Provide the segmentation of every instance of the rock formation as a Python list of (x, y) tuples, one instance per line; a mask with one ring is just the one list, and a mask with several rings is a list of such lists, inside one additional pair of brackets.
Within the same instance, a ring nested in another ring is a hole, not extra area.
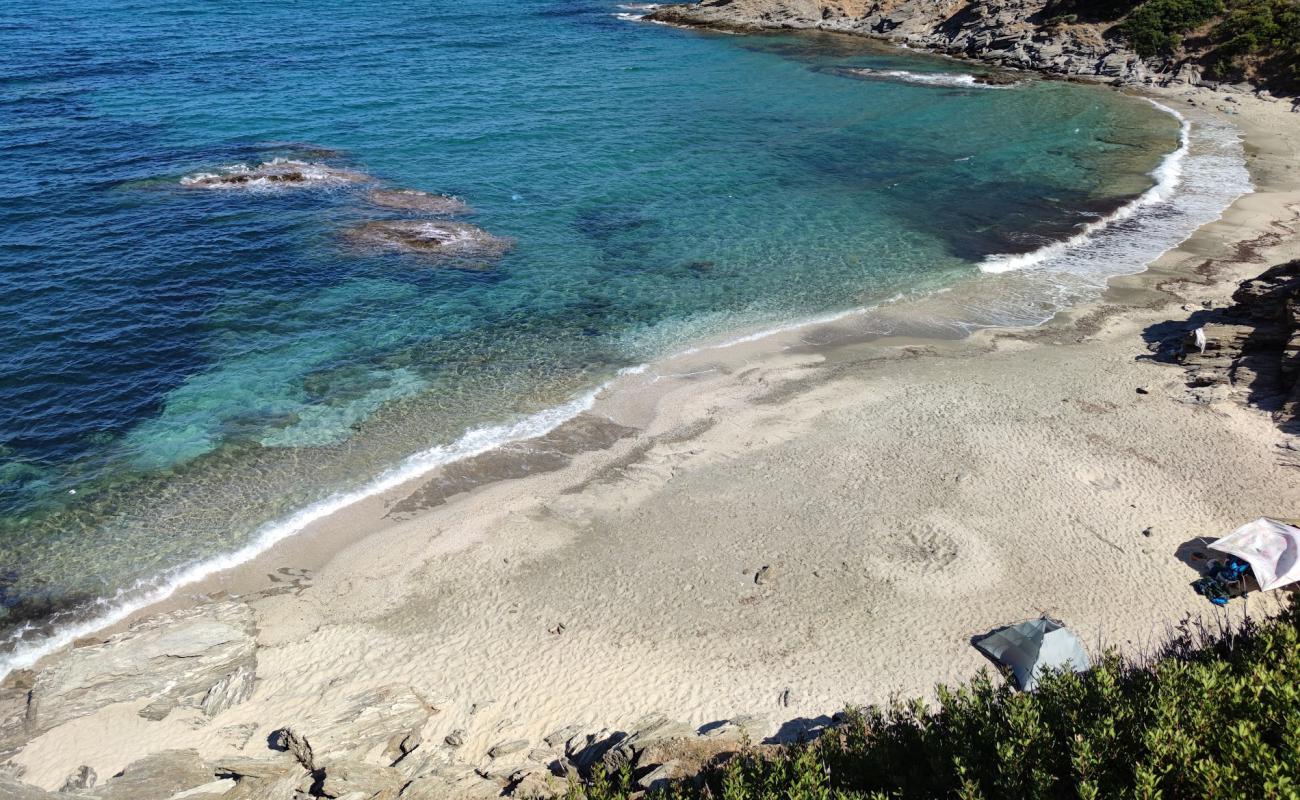
[(17, 743), (31, 739), (69, 720), (88, 715), (110, 704), (132, 701), (150, 700), (138, 713), (147, 719), (160, 720), (180, 705), (199, 708), (211, 715), (245, 700), (252, 692), (256, 671), (253, 614), (246, 604), (229, 602), (205, 605), (191, 610), (152, 617), (101, 642), (73, 648), (37, 675), (28, 687), (20, 676), (10, 679), (0, 694), (0, 709), (22, 708), (22, 714), (0, 714), (0, 752), (11, 752)]
[(437, 216), (455, 216), (470, 213), (470, 208), (463, 202), (455, 197), (433, 194), (411, 189), (376, 189), (365, 195), (368, 201), (380, 207), (404, 211), (417, 212)]
[(182, 178), (180, 184), (188, 188), (213, 189), (297, 187), (342, 185), (364, 183), (374, 179), (361, 172), (327, 166), (322, 164), (291, 159), (276, 158), (253, 166), (241, 165), (230, 166), (219, 173), (200, 173)]
[[(1205, 403), (1236, 398), (1269, 412), (1283, 429), (1294, 434), (1300, 401), (1300, 260), (1275, 266), (1256, 277), (1242, 282), (1234, 293), (1232, 305), (1222, 308), (1194, 308), (1187, 322), (1162, 325), (1147, 333), (1157, 359), (1180, 363), (1187, 371), (1188, 401)], [(1195, 333), (1199, 329), (1204, 340), (1203, 350)]]
[(490, 264), (484, 263), (481, 259), (495, 259), (514, 246), (511, 240), (495, 236), (480, 228), (466, 223), (441, 220), (380, 220), (361, 224), (348, 230), (345, 235), (357, 244), (394, 250), (452, 261), (453, 266), (475, 269), (487, 268)]
[(917, 48), (980, 60), (1001, 67), (1038, 70), (1063, 75), (1110, 79), (1125, 83), (1199, 83), (1202, 73), (1194, 64), (1156, 59), (1143, 61), (1107, 32), (1111, 24), (1080, 22), (1052, 14), (1049, 0), (703, 0), (699, 3), (663, 6), (649, 13), (646, 18), (671, 24), (741, 30), (772, 29), (814, 29), (875, 37)]

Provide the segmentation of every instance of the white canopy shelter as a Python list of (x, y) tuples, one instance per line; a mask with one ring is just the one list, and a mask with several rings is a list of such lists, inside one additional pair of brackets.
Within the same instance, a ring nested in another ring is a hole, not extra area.
[(1209, 549), (1234, 556), (1249, 564), (1254, 577), (1261, 590), (1271, 590), (1300, 580), (1300, 528), (1267, 518), (1260, 518), (1242, 526), (1225, 536), (1208, 545)]

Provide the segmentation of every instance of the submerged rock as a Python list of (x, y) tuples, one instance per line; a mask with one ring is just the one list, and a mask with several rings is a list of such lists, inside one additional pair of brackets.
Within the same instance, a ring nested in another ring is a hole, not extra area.
[(251, 167), (242, 163), (225, 168), (219, 173), (200, 173), (182, 178), (180, 184), (188, 188), (219, 189), (331, 186), (364, 183), (373, 180), (370, 176), (357, 171), (331, 167), (323, 164), (292, 159), (276, 158)]
[(494, 236), (480, 228), (462, 222), (426, 220), (381, 220), (362, 224), (349, 230), (346, 236), (356, 243), (415, 254), (459, 261), (455, 266), (474, 269), (486, 269), (489, 265), (473, 260), (499, 257), (514, 245), (511, 240)]
[(376, 189), (367, 194), (367, 199), (372, 203), (381, 207), (405, 211), (419, 212), (434, 215), (463, 215), (471, 212), (470, 208), (459, 199), (451, 196), (432, 194), (417, 190), (407, 189)]

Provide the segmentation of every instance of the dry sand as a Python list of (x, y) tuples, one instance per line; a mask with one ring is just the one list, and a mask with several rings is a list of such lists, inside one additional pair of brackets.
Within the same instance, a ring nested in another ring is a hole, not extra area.
[[(653, 710), (696, 725), (744, 714), (764, 715), (773, 734), (852, 705), (929, 693), (937, 682), (962, 681), (986, 664), (968, 640), (996, 625), (1046, 613), (1065, 620), (1091, 645), (1148, 651), (1184, 616), (1218, 614), (1188, 587), (1196, 574), (1174, 555), (1181, 544), (1261, 515), (1300, 516), (1300, 474), (1278, 446), (1287, 438), (1266, 414), (1235, 402), (1192, 403), (1180, 367), (1150, 362), (1143, 332), (1151, 325), (1188, 316), (1181, 305), (1225, 300), (1235, 281), (1300, 253), (1300, 118), (1288, 105), (1241, 98), (1239, 114), (1257, 190), (1142, 275), (1116, 280), (1101, 303), (1069, 312), (1034, 330), (984, 331), (962, 341), (869, 337), (850, 319), (675, 358), (619, 380), (588, 414), (537, 444), (477, 460), (350, 507), (239, 569), (213, 578), (179, 603), (230, 592), (250, 601), (260, 626), (256, 690), (250, 699), (211, 719), (179, 711), (156, 723), (135, 714), (142, 702), (118, 704), (49, 731), (17, 755), (25, 780), (54, 789), (81, 763), (109, 776), (148, 751), (193, 746), (209, 757), (264, 751), (272, 729), (327, 718), (361, 688), (395, 683), (413, 686), (442, 710), (423, 731), (427, 743), (463, 727), (469, 736), (457, 756), (472, 766), (499, 740), (539, 737), (567, 723), (616, 729)], [(521, 473), (520, 463), (536, 473), (460, 490), (486, 476)], [(1199, 94), (1199, 103), (1217, 107), (1223, 96)]]

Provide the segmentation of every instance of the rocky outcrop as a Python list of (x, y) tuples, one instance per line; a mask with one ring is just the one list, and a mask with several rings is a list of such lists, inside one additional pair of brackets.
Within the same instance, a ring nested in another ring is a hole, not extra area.
[(651, 12), (647, 18), (671, 24), (741, 30), (772, 29), (814, 29), (875, 37), (918, 48), (984, 61), (993, 65), (1136, 84), (1154, 82), (1163, 85), (1200, 82), (1200, 70), (1191, 63), (1139, 59), (1109, 32), (1110, 25), (1070, 22), (1055, 17), (1049, 10), (1049, 0), (702, 0), (698, 3), (663, 6)]
[(435, 258), (452, 266), (474, 269), (483, 269), (491, 266), (483, 259), (495, 259), (511, 249), (513, 241), (495, 236), (480, 228), (466, 223), (442, 220), (380, 220), (361, 224), (348, 230), (345, 235), (356, 244)]
[(252, 166), (241, 164), (228, 167), (217, 173), (204, 172), (184, 177), (180, 182), (183, 187), (194, 189), (248, 189), (281, 187), (288, 188), (323, 187), (372, 182), (372, 177), (358, 171), (332, 167), (324, 164), (293, 159), (277, 158)]
[(1246, 402), (1271, 413), (1275, 421), (1288, 433), (1300, 432), (1297, 418), (1300, 413), (1300, 260), (1277, 265), (1254, 278), (1242, 282), (1232, 296), (1232, 304), (1222, 307), (1188, 308), (1192, 312), (1186, 321), (1162, 324), (1149, 330), (1147, 337), (1158, 360), (1180, 363), (1187, 372), (1188, 402), (1206, 403), (1234, 399)]
[(457, 198), (444, 195), (437, 195), (410, 189), (376, 189), (365, 195), (368, 201), (380, 207), (403, 211), (416, 212), (438, 216), (446, 215), (452, 216), (470, 213), (469, 207)]
[(162, 719), (179, 706), (198, 708), (211, 716), (244, 700), (252, 693), (256, 672), (255, 629), (251, 610), (243, 603), (230, 602), (205, 605), (191, 610), (149, 618), (104, 641), (71, 649), (36, 676), (23, 693), (8, 691), (6, 699), (12, 705), (21, 696), (22, 715), (6, 715), (0, 721), (0, 741), (11, 747), (15, 742), (33, 738), (65, 722), (93, 713), (113, 703), (149, 701), (138, 712), (147, 719)]

